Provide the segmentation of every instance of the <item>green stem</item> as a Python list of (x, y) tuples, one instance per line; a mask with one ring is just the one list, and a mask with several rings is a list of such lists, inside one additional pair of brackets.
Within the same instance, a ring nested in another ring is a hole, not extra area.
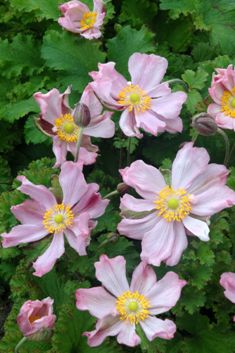
[(120, 193), (116, 190), (114, 191), (113, 191), (104, 196), (103, 198), (106, 199), (118, 194)]
[(74, 160), (74, 162), (77, 162), (79, 158), (79, 152), (81, 145), (82, 138), (83, 134), (83, 128), (81, 127), (79, 127), (78, 138), (76, 148), (77, 146), (76, 150), (76, 154)]
[(128, 140), (127, 157), (127, 165), (129, 165), (130, 161), (130, 157), (131, 151), (130, 153), (131, 149), (131, 137), (129, 137)]
[(227, 135), (222, 129), (218, 128), (217, 132), (223, 137), (225, 144), (225, 150), (224, 165), (227, 166), (229, 161), (230, 155), (230, 144), (229, 139)]
[(177, 83), (182, 85), (187, 93), (189, 91), (189, 87), (188, 87), (187, 83), (180, 79), (176, 78), (177, 79), (172, 79), (165, 82), (169, 84), (171, 84), (169, 85), (176, 83), (177, 85)]
[(16, 346), (15, 349), (14, 353), (15, 351), (15, 353), (19, 353), (19, 349), (24, 343), (27, 339), (27, 337), (23, 337)]

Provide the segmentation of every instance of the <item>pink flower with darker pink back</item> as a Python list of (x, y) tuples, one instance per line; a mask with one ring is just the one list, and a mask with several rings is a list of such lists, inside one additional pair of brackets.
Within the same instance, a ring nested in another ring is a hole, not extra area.
[(195, 236), (204, 241), (209, 241), (209, 233), (208, 220), (216, 213), (235, 204), (235, 192), (226, 185), (227, 177), (229, 172), (224, 165), (209, 163), (209, 155), (204, 148), (194, 147), (192, 143), (186, 143), (177, 154), (172, 166), (170, 181), (166, 182), (165, 178), (158, 169), (139, 160), (133, 162), (130, 166), (120, 171), (124, 182), (135, 190), (143, 199), (138, 199), (126, 193), (121, 200), (121, 209), (123, 218), (117, 227), (120, 233), (130, 238), (142, 241), (142, 249), (141, 258), (151, 264), (159, 267), (162, 261), (171, 266), (178, 264), (183, 252), (188, 246), (188, 236)]
[(69, 88), (62, 94), (55, 88), (44, 94), (40, 92), (35, 93), (34, 97), (41, 109), (41, 114), (38, 120), (38, 123), (41, 129), (51, 136), (53, 141), (53, 149), (56, 159), (55, 167), (61, 166), (66, 160), (68, 152), (70, 153), (75, 157), (77, 150), (77, 143), (79, 134), (82, 134), (81, 145), (79, 152), (79, 158), (78, 162), (81, 166), (95, 163), (97, 157), (98, 147), (91, 143), (91, 137), (111, 138), (115, 132), (115, 124), (111, 119), (112, 113), (107, 111), (103, 111), (103, 107), (95, 95), (91, 87), (88, 85), (83, 92), (80, 103), (86, 105), (89, 111), (89, 123), (83, 128), (76, 125), (74, 116), (76, 113), (76, 108), (72, 109), (69, 106), (68, 101), (68, 97), (71, 92)]
[(20, 176), (17, 178), (22, 184), (18, 189), (23, 193), (31, 197), (21, 204), (11, 207), (11, 210), (14, 215), (22, 224), (16, 226), (8, 233), (1, 234), (3, 240), (2, 244), (5, 248), (15, 246), (22, 243), (28, 243), (37, 241), (47, 236), (52, 240), (47, 250), (32, 264), (35, 270), (34, 275), (40, 277), (48, 272), (52, 269), (56, 262), (63, 254), (65, 250), (64, 241), (64, 236), (71, 247), (81, 256), (86, 255), (86, 248), (90, 242), (90, 235), (91, 231), (97, 224), (96, 218), (100, 217), (104, 213), (109, 201), (102, 199), (98, 191), (99, 187), (96, 183), (87, 184), (80, 167), (76, 163), (70, 162), (66, 162), (62, 165), (59, 177), (59, 181), (62, 192), (61, 199), (56, 198), (49, 189), (42, 185), (36, 185), (32, 183), (24, 176)]
[[(235, 273), (231, 272), (226, 272), (222, 274), (220, 278), (220, 285), (225, 289), (224, 293), (225, 297), (235, 304)], [(233, 318), (233, 321), (235, 321), (235, 315)]]
[(183, 92), (172, 92), (167, 82), (161, 82), (165, 74), (168, 64), (167, 60), (163, 57), (152, 54), (151, 55), (135, 53), (129, 58), (128, 67), (130, 75), (130, 81), (124, 78), (121, 74), (116, 71), (114, 62), (110, 62), (105, 64), (99, 64), (99, 71), (89, 73), (94, 81), (90, 83), (93, 89), (104, 105), (111, 109), (123, 111), (122, 112), (119, 124), (124, 134), (130, 136), (142, 137), (141, 129), (155, 136), (166, 131), (172, 133), (181, 132), (183, 128), (182, 121), (179, 116), (183, 105), (188, 96)]
[(56, 317), (53, 313), (53, 300), (49, 297), (42, 300), (33, 300), (35, 301), (28, 300), (23, 304), (17, 317), (17, 323), (20, 329), (24, 336), (32, 340), (38, 340), (42, 339), (48, 335), (51, 331), (54, 326), (55, 321)]
[(217, 73), (213, 75), (211, 87), (209, 89), (209, 93), (214, 102), (208, 106), (208, 112), (215, 120), (218, 126), (225, 129), (230, 129), (235, 131), (235, 71), (232, 65), (228, 65), (227, 69), (216, 69)]
[(151, 341), (158, 337), (169, 340), (173, 338), (176, 331), (176, 326), (173, 321), (167, 319), (163, 320), (155, 316), (166, 312), (175, 306), (180, 297), (182, 288), (186, 285), (186, 281), (180, 279), (176, 273), (172, 272), (168, 272), (162, 279), (157, 281), (156, 275), (153, 269), (144, 262), (141, 262), (136, 268), (133, 273), (130, 285), (127, 280), (126, 273), (126, 262), (123, 256), (119, 256), (112, 258), (102, 254), (99, 262), (95, 262), (96, 273), (96, 277), (103, 285), (87, 289), (78, 289), (76, 292), (76, 305), (79, 310), (88, 310), (90, 314), (98, 319), (95, 330), (90, 332), (85, 332), (84, 335), (88, 337), (88, 344), (93, 347), (101, 345), (107, 336), (117, 336), (118, 343), (133, 347), (139, 344), (142, 341), (136, 332), (137, 327), (140, 326), (144, 332), (148, 340)]
[(87, 5), (77, 0), (73, 0), (63, 4), (59, 7), (63, 16), (58, 19), (58, 23), (67, 30), (71, 32), (76, 33), (89, 40), (99, 38), (102, 34), (100, 30), (105, 16), (105, 11), (103, 2), (100, 0), (94, 0), (94, 4), (92, 12)]

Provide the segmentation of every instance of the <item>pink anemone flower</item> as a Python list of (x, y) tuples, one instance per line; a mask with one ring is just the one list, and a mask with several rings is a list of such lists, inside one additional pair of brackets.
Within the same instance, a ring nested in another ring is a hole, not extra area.
[[(229, 299), (232, 303), (235, 303), (235, 273), (230, 272), (226, 272), (221, 275), (220, 282), (221, 286), (225, 289), (224, 293), (225, 297)], [(233, 320), (235, 323), (235, 317), (234, 315)]]
[(134, 161), (130, 166), (120, 171), (124, 182), (133, 188), (144, 199), (139, 199), (127, 194), (121, 199), (121, 207), (123, 218), (117, 227), (120, 233), (130, 238), (142, 241), (142, 249), (141, 258), (151, 264), (159, 266), (163, 260), (168, 265), (173, 266), (178, 263), (184, 250), (188, 245), (187, 235), (194, 235), (203, 241), (209, 241), (209, 228), (207, 222), (210, 217), (220, 211), (235, 204), (235, 192), (225, 185), (229, 171), (223, 165), (209, 164), (209, 155), (204, 148), (193, 147), (193, 143), (186, 143), (177, 154), (172, 167), (171, 180), (168, 186), (160, 171), (152, 166), (146, 164), (141, 160)]
[(18, 316), (17, 317), (17, 323), (20, 329), (24, 336), (34, 340), (38, 340), (42, 338), (48, 334), (54, 326), (55, 321), (56, 317), (53, 313), (53, 300), (49, 297), (42, 300), (35, 300), (33, 301), (29, 300), (24, 303), (21, 308)]
[(88, 85), (85, 89), (81, 98), (80, 103), (84, 104), (88, 107), (90, 114), (90, 122), (86, 127), (82, 128), (76, 125), (74, 120), (75, 108), (73, 111), (68, 104), (68, 97), (71, 92), (69, 86), (63, 94), (62, 94), (55, 88), (44, 94), (38, 92), (33, 95), (40, 107), (41, 113), (38, 122), (41, 129), (51, 136), (53, 140), (53, 149), (56, 159), (55, 167), (58, 167), (66, 161), (67, 152), (71, 152), (74, 157), (76, 155), (77, 147), (77, 142), (79, 134), (82, 133), (82, 140), (79, 155), (79, 163), (87, 165), (94, 163), (97, 157), (98, 147), (91, 144), (90, 136), (108, 138), (113, 137), (115, 130), (115, 123), (111, 120), (112, 112), (102, 112), (103, 109), (101, 104), (95, 95), (91, 87)]
[(214, 102), (208, 106), (208, 112), (215, 120), (218, 126), (222, 128), (234, 130), (235, 132), (235, 71), (232, 65), (228, 65), (227, 69), (216, 69), (217, 73), (213, 76), (212, 83), (211, 87), (209, 89), (209, 93)]
[(37, 241), (43, 238), (49, 234), (52, 240), (44, 254), (39, 257), (33, 265), (35, 270), (34, 275), (41, 277), (52, 269), (57, 259), (63, 255), (64, 251), (64, 235), (72, 248), (80, 255), (86, 255), (86, 248), (90, 241), (90, 232), (96, 225), (95, 219), (102, 216), (109, 201), (103, 200), (98, 192), (99, 187), (96, 183), (87, 184), (79, 166), (72, 162), (66, 162), (62, 165), (59, 180), (63, 195), (62, 200), (57, 200), (52, 192), (43, 185), (36, 185), (32, 183), (24, 176), (20, 176), (17, 178), (22, 184), (18, 189), (31, 198), (16, 206), (12, 206), (11, 211), (22, 224), (16, 226), (8, 233), (2, 234), (3, 240), (3, 247), (11, 247), (23, 243), (27, 243)]
[(182, 122), (179, 116), (183, 103), (187, 100), (187, 95), (183, 92), (172, 92), (167, 82), (160, 83), (163, 78), (169, 62), (164, 58), (153, 54), (150, 55), (138, 53), (134, 53), (129, 59), (128, 65), (131, 81), (129, 82), (120, 74), (116, 71), (114, 62), (110, 62), (105, 64), (99, 64), (99, 71), (89, 73), (94, 81), (90, 83), (96, 94), (106, 106), (112, 109), (123, 111), (119, 123), (121, 128), (125, 135), (130, 136), (143, 137), (140, 132), (140, 128), (155, 136), (161, 132), (167, 131), (172, 133), (181, 132), (183, 127)]
[(76, 0), (72, 0), (59, 6), (60, 9), (63, 16), (58, 19), (58, 23), (67, 30), (71, 32), (76, 33), (90, 40), (99, 38), (102, 34), (100, 30), (101, 26), (102, 26), (105, 15), (105, 11), (103, 3), (101, 0), (94, 0), (94, 6), (91, 12), (87, 5), (81, 2)]
[(101, 344), (107, 336), (117, 336), (118, 343), (133, 347), (140, 343), (140, 338), (136, 333), (136, 328), (140, 325), (144, 332), (148, 340), (152, 341), (157, 337), (170, 340), (174, 336), (176, 329), (176, 325), (172, 321), (167, 319), (163, 320), (154, 316), (168, 311), (175, 306), (180, 297), (182, 288), (186, 285), (186, 281), (180, 279), (176, 273), (172, 272), (168, 272), (161, 280), (157, 281), (155, 271), (143, 261), (136, 268), (132, 276), (131, 284), (129, 286), (126, 276), (126, 262), (123, 256), (118, 256), (110, 259), (106, 255), (102, 255), (99, 262), (95, 262), (96, 273), (96, 277), (102, 284), (102, 286), (85, 289), (78, 289), (76, 292), (76, 305), (79, 310), (88, 310), (92, 316), (95, 316), (98, 320), (94, 331), (84, 333), (88, 338), (88, 342), (89, 346), (97, 346)]

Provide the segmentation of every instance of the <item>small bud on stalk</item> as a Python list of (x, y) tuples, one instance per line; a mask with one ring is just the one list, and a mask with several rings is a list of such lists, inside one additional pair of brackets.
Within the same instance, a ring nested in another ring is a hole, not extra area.
[(217, 134), (218, 128), (214, 120), (209, 114), (205, 113), (201, 113), (196, 115), (192, 118), (192, 126), (198, 133), (199, 134), (203, 136), (209, 136)]
[(122, 194), (126, 193), (129, 188), (130, 187), (126, 184), (124, 183), (120, 183), (117, 185), (117, 189), (118, 193)]
[(83, 128), (88, 126), (90, 123), (91, 119), (90, 112), (88, 106), (82, 103), (78, 103), (75, 108), (74, 112), (73, 113), (74, 121), (76, 125)]

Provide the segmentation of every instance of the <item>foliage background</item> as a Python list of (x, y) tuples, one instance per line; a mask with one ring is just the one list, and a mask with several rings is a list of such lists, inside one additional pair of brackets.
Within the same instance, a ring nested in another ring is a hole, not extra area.
[[(62, 91), (72, 83), (73, 91), (71, 104), (75, 104), (89, 80), (88, 71), (96, 70), (98, 62), (115, 61), (120, 72), (127, 76), (127, 62), (130, 55), (135, 52), (155, 53), (166, 57), (169, 63), (166, 79), (181, 78), (188, 86), (188, 99), (182, 113), (184, 133), (176, 135), (164, 134), (158, 137), (146, 136), (141, 140), (133, 139), (131, 143), (131, 157), (127, 152), (127, 141), (118, 128), (113, 140), (96, 140), (101, 152), (96, 165), (85, 168), (86, 180), (99, 183), (103, 194), (113, 190), (120, 181), (117, 169), (138, 158), (158, 167), (169, 168), (180, 144), (196, 136), (190, 125), (192, 115), (205, 110), (209, 102), (208, 93), (212, 73), (216, 67), (225, 67), (230, 63), (235, 63), (235, 2), (231, 0), (140, 0), (105, 0), (107, 11), (103, 38), (99, 41), (89, 41), (65, 31), (57, 24), (60, 0), (2, 0), (0, 7), (0, 140), (0, 232), (9, 230), (16, 222), (10, 211), (10, 206), (22, 202), (23, 196), (16, 190), (18, 183), (14, 179), (18, 173), (24, 173), (32, 182), (52, 186), (56, 181), (57, 171), (52, 169), (54, 159), (51, 150), (51, 140), (35, 128), (34, 119), (39, 111), (32, 97), (35, 91), (45, 92), (55, 87)], [(55, 300), (55, 310), (58, 317), (53, 337), (50, 342), (26, 343), (21, 349), (21, 353), (90, 353), (120, 353), (134, 351), (138, 353), (233, 353), (235, 349), (235, 336), (232, 318), (235, 308), (224, 296), (218, 280), (222, 272), (235, 270), (235, 209), (225, 211), (211, 219), (211, 242), (204, 243), (192, 238), (180, 264), (172, 269), (188, 282), (180, 301), (168, 316), (176, 322), (178, 329), (175, 338), (169, 342), (157, 339), (149, 345), (143, 336), (141, 347), (133, 349), (118, 345), (111, 338), (98, 348), (89, 348), (81, 334), (94, 326), (94, 320), (85, 312), (79, 312), (75, 307), (74, 290), (79, 287), (87, 287), (95, 284), (93, 264), (103, 252), (111, 256), (122, 254), (127, 257), (129, 274), (139, 261), (140, 244), (116, 235), (116, 226), (119, 221), (118, 207), (119, 201), (118, 196), (112, 200), (106, 213), (100, 220), (93, 234), (88, 257), (80, 257), (70, 248), (52, 271), (41, 279), (32, 276), (31, 262), (47, 247), (48, 239), (27, 246), (0, 250), (0, 334), (2, 338), (0, 344), (0, 353), (12, 352), (21, 335), (15, 322), (20, 307), (25, 300), (52, 296)], [(209, 137), (197, 137), (196, 145), (207, 147), (213, 162), (223, 163), (225, 146), (222, 138), (218, 135)], [(235, 154), (230, 157), (231, 175), (228, 183), (235, 189)], [(164, 265), (156, 269), (159, 278), (170, 269)], [(230, 142), (234, 143), (234, 132), (229, 132)], [(92, 0), (83, 0), (92, 7)], [(119, 115), (115, 113), (114, 118), (117, 123)]]

